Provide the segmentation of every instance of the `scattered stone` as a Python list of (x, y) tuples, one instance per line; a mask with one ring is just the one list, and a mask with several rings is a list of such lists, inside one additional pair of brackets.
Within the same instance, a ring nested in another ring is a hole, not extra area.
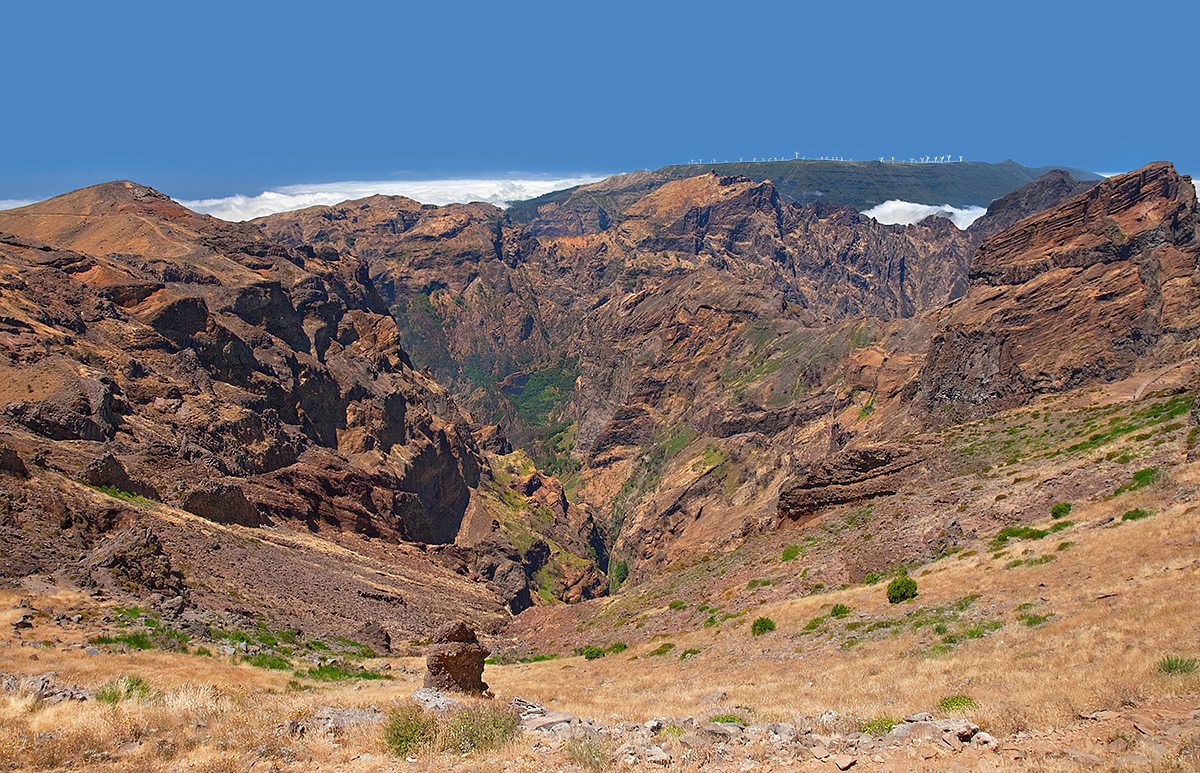
[(704, 706), (717, 704), (723, 701), (728, 697), (726, 692), (722, 691), (717, 691), (700, 697), (697, 701), (697, 705)]
[(855, 765), (857, 763), (857, 759), (849, 755), (842, 754), (834, 757), (834, 763), (839, 769), (844, 771)]
[(445, 695), (435, 688), (427, 687), (421, 687), (412, 694), (412, 699), (423, 709), (446, 713), (452, 713), (465, 709), (466, 705), (455, 699)]

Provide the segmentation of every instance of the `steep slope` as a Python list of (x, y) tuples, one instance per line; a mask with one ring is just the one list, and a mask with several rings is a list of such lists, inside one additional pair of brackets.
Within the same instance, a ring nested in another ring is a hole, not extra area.
[[(400, 218), (383, 228), (364, 201), (273, 216), (260, 221), (267, 233), (286, 242), (320, 230), (371, 251), (372, 271), (413, 346), (414, 359), (433, 368), (478, 415), (495, 416), (543, 469), (563, 475), (568, 498), (605, 528), (615, 563), (653, 565), (732, 540), (775, 522), (779, 492), (794, 470), (858, 438), (884, 437), (909, 415), (898, 397), (915, 374), (933, 330), (927, 313), (966, 292), (970, 255), (985, 237), (1088, 186), (1058, 173), (994, 203), (988, 214), (965, 232), (937, 217), (910, 227), (882, 225), (845, 208), (789, 205), (771, 183), (712, 174), (670, 182), (648, 173), (613, 179), (580, 190), (610, 208), (586, 216), (550, 206), (526, 229), (485, 205), (422, 209), (415, 224)], [(412, 205), (394, 201), (386, 206), (412, 213)]]
[[(338, 627), (378, 620), (414, 633), (459, 609), (487, 628), (532, 602), (530, 575), (538, 571), (547, 597), (592, 593), (575, 587), (596, 569), (586, 547), (587, 524), (562, 502), (541, 530), (523, 528), (539, 559), (529, 562), (489, 526), (498, 521), (521, 524), (547, 500), (494, 479), (484, 449), (509, 450), (501, 432), (474, 424), (445, 389), (414, 368), (399, 342), (399, 333), (362, 260), (323, 246), (283, 247), (249, 224), (230, 224), (188, 211), (155, 190), (115, 181), (0, 214), (0, 438), (6, 458), (26, 476), (3, 480), (5, 575), (10, 579), (45, 570), (88, 578), (87, 555), (121, 529), (139, 523), (161, 537), (168, 566), (185, 569), (185, 584), (169, 586), (205, 608), (218, 608), (244, 596), (253, 607)], [(123, 590), (143, 594), (161, 589), (138, 582)], [(370, 581), (364, 566), (394, 567)], [(424, 572), (431, 595), (415, 598)], [(336, 599), (342, 618), (321, 606)], [(68, 477), (107, 492), (106, 499)], [(52, 538), (69, 527), (71, 538)]]
[(921, 370), (917, 399), (931, 411), (970, 416), (1027, 401), (1032, 394), (1076, 387), (1089, 381), (1122, 379), (1135, 369), (1166, 366), (1195, 353), (1200, 324), (1200, 223), (1194, 186), (1163, 161), (1107, 181), (1057, 208), (1026, 220), (982, 243), (971, 268), (971, 287), (964, 298), (936, 316), (939, 329)]

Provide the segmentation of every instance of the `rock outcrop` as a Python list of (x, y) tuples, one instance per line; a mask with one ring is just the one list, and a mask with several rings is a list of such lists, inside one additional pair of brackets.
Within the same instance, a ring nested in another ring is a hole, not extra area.
[(964, 298), (934, 316), (938, 326), (921, 368), (916, 397), (936, 418), (969, 417), (1019, 404), (1040, 393), (1070, 389), (1095, 380), (1111, 381), (1129, 375), (1135, 367), (1166, 363), (1192, 348), (1200, 329), (1200, 223), (1194, 186), (1163, 161), (1103, 182), (1061, 206), (1025, 220), (982, 243), (971, 268), (971, 287)]
[(487, 691), (488, 685), (481, 678), (488, 650), (479, 644), (474, 630), (462, 620), (455, 620), (444, 624), (435, 631), (427, 656), (427, 672), (424, 678), (424, 687), (438, 690), (480, 695)]

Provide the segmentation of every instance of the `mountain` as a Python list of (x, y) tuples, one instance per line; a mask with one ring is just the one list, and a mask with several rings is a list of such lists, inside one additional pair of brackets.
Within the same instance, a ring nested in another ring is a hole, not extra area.
[(870, 161), (776, 160), (770, 161), (674, 165), (651, 172), (640, 172), (551, 193), (510, 206), (511, 217), (519, 222), (536, 224), (545, 212), (556, 212), (556, 221), (571, 220), (579, 224), (592, 223), (606, 227), (606, 222), (625, 208), (635, 198), (668, 181), (712, 173), (722, 176), (739, 175), (758, 182), (770, 180), (784, 200), (794, 203), (826, 202), (864, 210), (892, 199), (929, 205), (984, 206), (1055, 170), (1064, 171), (1080, 181), (1096, 182), (1104, 178), (1085, 170), (1056, 167), (1028, 168), (1010, 160), (999, 163), (972, 162), (916, 163)]
[(911, 226), (884, 226), (845, 207), (788, 204), (772, 183), (712, 174), (667, 182), (648, 172), (597, 183), (594, 190), (622, 208), (587, 217), (550, 205), (528, 224), (482, 204), (447, 208), (403, 206), (414, 224), (395, 218), (382, 226), (360, 211), (362, 202), (271, 216), (260, 221), (266, 232), (282, 240), (319, 234), (372, 255), (372, 274), (410, 338), (412, 355), (452, 388), (472, 412), (500, 421), (543, 469), (562, 475), (569, 498), (607, 528), (613, 560), (652, 569), (777, 523), (780, 493), (806, 466), (841, 448), (889, 438), (929, 422), (930, 401), (913, 402), (930, 341), (942, 333), (942, 309), (959, 307), (971, 284), (971, 254), (1029, 216), (1096, 188), (1058, 170), (992, 203), (987, 214), (964, 232), (939, 217)]
[[(86, 558), (124, 527), (147, 526), (170, 555), (191, 604), (212, 610), (249, 596), (271, 614), (297, 615), (304, 624), (338, 626), (375, 620), (418, 634), (453, 606), (490, 628), (532, 601), (530, 576), (538, 572), (546, 596), (585, 597), (601, 585), (584, 541), (589, 531), (550, 484), (515, 462), (494, 475), (485, 453), (509, 450), (501, 432), (473, 422), (444, 388), (414, 368), (398, 341), (398, 330), (361, 259), (325, 248), (280, 246), (251, 225), (231, 224), (191, 212), (155, 190), (115, 181), (0, 214), (3, 401), (0, 414), (5, 452), (26, 474), (17, 482), (3, 479), (5, 563), (9, 574), (68, 568), (97, 583)], [(521, 528), (521, 550), (490, 533), (499, 522)], [(262, 538), (238, 537), (230, 525), (253, 527)], [(533, 513), (541, 520), (533, 528), (522, 524)]]
[[(713, 174), (658, 182), (652, 173), (598, 184), (629, 196), (619, 212), (587, 221), (549, 208), (532, 224), (483, 203), (437, 207), (385, 196), (232, 224), (190, 212), (156, 192), (132, 183), (106, 183), (0, 215), (5, 399), (0, 414), (3, 459), (17, 477), (0, 477), (7, 515), (5, 571), (10, 577), (58, 571), (111, 592), (176, 594), (210, 617), (238, 609), (341, 632), (373, 621), (411, 638), (455, 609), (492, 631), (529, 606), (590, 599), (714, 551), (730, 550), (757, 532), (794, 527), (920, 483), (931, 486), (964, 463), (937, 440), (940, 429), (1063, 390), (1150, 373), (1173, 373), (1196, 352), (1197, 205), (1192, 183), (1161, 163), (1094, 185), (1054, 172), (998, 200), (965, 232), (937, 216), (912, 226), (885, 226), (838, 205), (788, 203), (771, 182)], [(906, 526), (829, 577), (862, 574), (926, 552), (934, 510), (902, 516)]]

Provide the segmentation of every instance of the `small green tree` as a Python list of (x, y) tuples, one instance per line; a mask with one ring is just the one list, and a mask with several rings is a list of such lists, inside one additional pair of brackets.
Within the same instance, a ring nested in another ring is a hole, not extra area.
[(770, 618), (764, 617), (759, 617), (752, 623), (751, 630), (752, 635), (759, 636), (775, 629), (776, 625)]
[(917, 596), (917, 582), (908, 576), (902, 576), (894, 579), (887, 585), (887, 596), (890, 603), (895, 604), (909, 600)]
[(1068, 515), (1072, 509), (1072, 504), (1065, 502), (1058, 502), (1051, 507), (1051, 514), (1054, 519), (1060, 519)]

